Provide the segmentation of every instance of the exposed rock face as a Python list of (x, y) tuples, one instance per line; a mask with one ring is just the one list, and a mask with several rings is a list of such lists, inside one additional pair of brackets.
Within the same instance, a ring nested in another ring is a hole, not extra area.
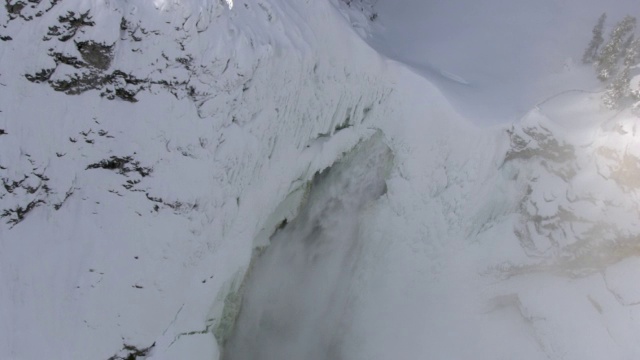
[(113, 56), (113, 45), (109, 45), (93, 42), (95, 41), (84, 41), (75, 44), (83, 59), (88, 65), (97, 69), (105, 71), (110, 67)]

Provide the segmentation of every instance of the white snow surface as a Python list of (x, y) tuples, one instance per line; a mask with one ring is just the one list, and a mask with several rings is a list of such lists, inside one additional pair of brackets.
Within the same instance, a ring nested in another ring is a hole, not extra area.
[[(152, 349), (142, 359), (231, 359), (214, 336), (248, 272), (256, 246), (265, 246), (282, 220), (292, 221), (309, 200), (304, 193), (315, 174), (331, 166), (366, 139), (379, 138), (394, 156), (382, 196), (369, 201), (357, 215), (328, 217), (357, 244), (357, 262), (332, 262), (346, 246), (336, 246), (319, 260), (338, 266), (330, 271), (339, 286), (335, 296), (317, 297), (307, 305), (332, 309), (316, 333), (307, 321), (302, 344), (323, 344), (312, 337), (327, 334), (333, 325), (340, 336), (325, 353), (336, 359), (635, 359), (640, 357), (640, 294), (637, 289), (640, 224), (640, 137), (637, 118), (627, 112), (613, 113), (599, 107), (600, 94), (587, 92), (560, 93), (566, 88), (546, 87), (548, 101), (533, 101), (515, 85), (504, 90), (525, 98), (522, 118), (509, 124), (485, 127), (488, 115), (469, 116), (485, 95), (493, 100), (486, 107), (514, 115), (511, 105), (500, 106), (495, 92), (482, 84), (475, 95), (442, 85), (444, 79), (456, 86), (472, 86), (486, 80), (476, 72), (464, 73), (455, 61), (443, 66), (447, 51), (432, 49), (441, 58), (410, 59), (391, 55), (390, 49), (358, 13), (338, 1), (262, 0), (258, 1), (158, 0), (147, 3), (122, 0), (43, 1), (20, 8), (0, 7), (0, 36), (11, 37), (0, 45), (0, 208), (0, 359), (119, 359), (128, 357), (127, 346)], [(92, 42), (110, 45), (107, 66), (81, 52)], [(274, 277), (262, 273), (262, 284), (289, 279), (286, 269), (275, 266)], [(525, 6), (546, 15), (552, 2), (566, 11), (573, 5), (549, 1)], [(302, 289), (309, 292), (328, 289), (316, 273)], [(415, 69), (426, 64), (440, 73), (440, 81)], [(75, 30), (66, 28), (88, 10), (91, 17)], [(307, 298), (286, 287), (281, 297)], [(594, 19), (579, 32), (589, 34)], [(285, 336), (282, 345), (298, 346)], [(73, 10), (74, 21), (61, 20)], [(520, 86), (537, 72), (526, 73)]]

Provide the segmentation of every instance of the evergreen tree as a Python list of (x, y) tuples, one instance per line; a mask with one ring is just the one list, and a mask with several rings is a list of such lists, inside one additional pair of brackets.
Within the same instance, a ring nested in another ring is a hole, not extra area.
[(588, 64), (592, 63), (598, 59), (598, 51), (600, 47), (604, 41), (603, 34), (603, 28), (607, 16), (604, 12), (600, 17), (597, 24), (592, 30), (593, 36), (587, 48), (584, 53), (582, 60), (583, 64)]
[(630, 95), (630, 67), (624, 67), (622, 71), (620, 71), (614, 79), (608, 86), (602, 98), (605, 106), (610, 109), (615, 109), (620, 108), (624, 100), (626, 100)]
[(630, 44), (626, 47), (625, 52), (624, 60), (623, 62), (624, 66), (628, 66), (630, 67), (636, 65), (640, 62), (640, 37), (630, 42)]
[(633, 31), (636, 24), (636, 17), (627, 16), (620, 22), (619, 22), (611, 33), (609, 41), (605, 45), (599, 54), (596, 64), (596, 70), (598, 78), (602, 81), (605, 81), (615, 76), (618, 70), (618, 63), (623, 54), (625, 42)]
[(635, 37), (635, 36), (633, 33), (629, 35), (623, 43), (621, 47), (623, 53), (630, 47)]

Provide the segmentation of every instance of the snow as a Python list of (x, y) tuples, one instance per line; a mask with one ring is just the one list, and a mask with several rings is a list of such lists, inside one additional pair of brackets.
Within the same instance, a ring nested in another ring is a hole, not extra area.
[[(602, 10), (598, 1), (517, 3), (490, 2), (363, 2), (361, 8), (338, 1), (209, 1), (193, 0), (142, 2), (88, 0), (74, 3), (32, 2), (18, 16), (0, 7), (0, 35), (13, 38), (0, 44), (0, 156), (0, 260), (0, 359), (103, 359), (128, 357), (132, 347), (149, 350), (144, 357), (154, 359), (231, 359), (264, 352), (242, 341), (267, 312), (299, 339), (258, 332), (255, 343), (291, 353), (349, 359), (432, 358), (487, 359), (631, 359), (639, 357), (638, 266), (640, 147), (636, 115), (603, 109), (590, 69), (575, 64), (599, 14), (606, 10), (612, 19), (633, 9), (633, 1), (619, 0)], [(289, 227), (322, 223), (327, 229), (321, 236), (328, 246), (314, 253), (305, 248), (306, 233), (271, 238), (286, 218)], [(85, 40), (113, 46), (108, 70), (94, 68), (77, 48)], [(90, 10), (92, 25), (80, 26), (70, 40), (52, 30), (72, 10), (76, 17)], [(353, 200), (357, 211), (333, 212), (314, 189), (328, 189), (329, 199)], [(382, 148), (390, 151), (393, 160), (366, 162)], [(221, 348), (222, 337), (240, 341), (237, 345)], [(51, 77), (26, 80), (44, 70), (52, 70)], [(322, 170), (347, 176), (314, 177)], [(278, 286), (280, 281), (300, 281), (300, 286)], [(285, 259), (292, 254), (297, 265), (288, 269)], [(239, 306), (247, 307), (233, 329)], [(302, 262), (314, 254), (316, 267)], [(366, 193), (364, 183), (378, 190)]]
[(616, 298), (622, 305), (631, 306), (640, 303), (640, 293), (637, 288), (632, 282), (628, 281), (628, 277), (637, 278), (640, 270), (639, 266), (640, 264), (637, 257), (631, 257), (620, 262), (608, 268), (604, 274), (604, 278), (607, 284), (608, 289), (614, 294)]

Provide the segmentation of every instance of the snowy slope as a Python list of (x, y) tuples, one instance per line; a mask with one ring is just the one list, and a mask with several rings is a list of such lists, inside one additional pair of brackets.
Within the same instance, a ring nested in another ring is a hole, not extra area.
[[(349, 7), (341, 2), (161, 0), (146, 2), (88, 0), (73, 2), (8, 2), (0, 11), (0, 62), (0, 135), (0, 359), (122, 359), (131, 356), (158, 359), (219, 359), (248, 358), (267, 346), (301, 355), (319, 348), (313, 356), (349, 359), (512, 359), (635, 359), (640, 354), (637, 305), (638, 241), (639, 136), (634, 115), (601, 110), (598, 94), (568, 93), (538, 105), (515, 124), (479, 129), (480, 118), (464, 119), (448, 102), (461, 102), (402, 63), (385, 59), (359, 37), (370, 34), (371, 3), (354, 1)], [(309, 247), (281, 241), (307, 241), (315, 223), (341, 231), (325, 231), (319, 237), (332, 246), (315, 254), (316, 266), (289, 268), (279, 265), (289, 252), (304, 260)], [(297, 332), (299, 342), (276, 336), (245, 344), (267, 313)], [(259, 310), (270, 287), (278, 289), (276, 298), (291, 301), (299, 313), (284, 305)], [(335, 199), (355, 201), (357, 212), (331, 212)], [(302, 236), (272, 237), (284, 225), (303, 228)], [(450, 68), (443, 70), (448, 79), (475, 80)], [(302, 286), (277, 287), (297, 275), (307, 282)], [(374, 197), (358, 187), (372, 183)], [(321, 189), (331, 189), (326, 205)]]

